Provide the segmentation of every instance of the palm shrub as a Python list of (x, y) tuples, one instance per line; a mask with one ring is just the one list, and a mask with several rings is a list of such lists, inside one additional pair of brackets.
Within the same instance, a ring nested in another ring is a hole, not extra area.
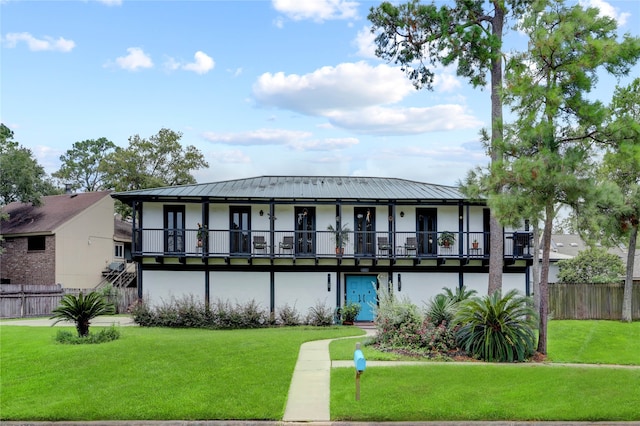
[(443, 287), (444, 292), (443, 294), (449, 299), (455, 303), (458, 303), (468, 299), (476, 294), (478, 292), (475, 290), (467, 290), (466, 286), (463, 285), (462, 287), (456, 287), (455, 292), (451, 290), (451, 289), (447, 287)]
[(450, 324), (452, 321), (456, 312), (457, 304), (454, 300), (450, 299), (447, 295), (440, 293), (431, 299), (427, 305), (426, 312), (426, 316), (433, 325), (437, 326), (443, 323)]
[(461, 303), (454, 319), (460, 325), (456, 335), (459, 345), (470, 355), (487, 361), (498, 362), (507, 362), (522, 361), (533, 355), (536, 342), (535, 328), (537, 323), (536, 313), (529, 298), (521, 296), (516, 290), (511, 290), (502, 298), (499, 291), (482, 298), (474, 297)]
[(102, 295), (92, 290), (85, 298), (82, 292), (77, 296), (70, 294), (65, 295), (62, 299), (59, 306), (52, 311), (54, 315), (50, 318), (57, 320), (51, 325), (54, 325), (61, 321), (66, 321), (75, 322), (77, 331), (79, 337), (86, 337), (89, 333), (90, 320), (100, 315), (109, 315), (115, 313), (115, 307), (110, 303), (106, 302)]

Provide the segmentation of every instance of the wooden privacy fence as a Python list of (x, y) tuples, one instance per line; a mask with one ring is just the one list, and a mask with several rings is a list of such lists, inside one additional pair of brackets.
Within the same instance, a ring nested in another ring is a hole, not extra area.
[[(0, 318), (18, 318), (44, 316), (49, 316), (58, 305), (65, 294), (72, 294), (77, 295), (82, 291), (85, 295), (93, 289), (78, 289), (62, 288), (61, 284), (51, 285), (9, 284), (2, 284), (0, 287)], [(119, 288), (117, 289), (112, 289), (107, 298), (110, 302), (115, 304), (117, 313), (125, 313), (128, 307), (132, 305), (137, 299), (137, 288)]]
[[(549, 284), (549, 312), (553, 319), (587, 319), (622, 320), (622, 306), (624, 290), (624, 283), (613, 283), (609, 284)], [(632, 317), (635, 321), (640, 319), (640, 283), (635, 282), (633, 286), (632, 305)]]

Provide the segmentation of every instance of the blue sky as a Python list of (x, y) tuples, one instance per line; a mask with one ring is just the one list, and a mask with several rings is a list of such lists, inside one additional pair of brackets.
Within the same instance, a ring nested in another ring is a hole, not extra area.
[[(481, 128), (490, 126), (489, 90), (474, 89), (452, 69), (437, 68), (434, 91), (416, 91), (400, 69), (376, 58), (367, 16), (369, 9), (380, 2), (335, 0), (179, 1), (34, 1), (0, 0), (1, 71), (0, 120), (14, 131), (15, 139), (31, 150), (49, 174), (60, 167), (59, 157), (77, 141), (105, 137), (121, 146), (127, 146), (129, 137), (137, 134), (146, 139), (165, 127), (183, 133), (182, 144), (199, 147), (211, 167), (194, 173), (199, 183), (266, 175), (343, 175), (395, 177), (454, 186), (472, 168), (489, 162), (477, 136)], [(635, 0), (616, 1), (584, 0), (618, 21), (620, 33), (640, 34), (640, 3)], [(603, 76), (594, 95), (607, 103), (617, 81)], [(506, 34), (507, 46), (520, 49), (527, 40), (512, 30)], [(633, 75), (640, 75), (640, 66), (635, 66)]]

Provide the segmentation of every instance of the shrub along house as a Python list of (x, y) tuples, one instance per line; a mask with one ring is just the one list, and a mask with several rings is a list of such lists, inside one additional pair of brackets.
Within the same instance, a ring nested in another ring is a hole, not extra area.
[[(132, 254), (138, 262), (138, 296), (154, 304), (189, 295), (211, 303), (217, 300), (244, 303), (252, 300), (274, 313), (287, 304), (303, 315), (311, 307), (321, 304), (336, 308), (354, 301), (362, 306), (358, 321), (373, 320), (377, 285), (388, 285), (400, 296), (405, 296), (419, 305), (447, 287), (452, 289), (464, 285), (484, 295), (487, 287), (489, 251), (489, 211), (484, 204), (468, 200), (454, 187), (390, 178), (344, 177), (265, 176), (254, 178), (114, 193), (113, 197), (132, 206), (134, 213)], [(514, 288), (529, 294), (528, 269), (531, 263), (530, 233), (526, 229), (504, 232), (504, 290)]]

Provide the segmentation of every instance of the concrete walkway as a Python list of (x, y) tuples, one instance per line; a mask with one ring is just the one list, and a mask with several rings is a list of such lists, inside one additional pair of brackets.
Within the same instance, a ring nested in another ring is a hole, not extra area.
[[(332, 364), (329, 351), (329, 344), (333, 339), (308, 342), (301, 345), (289, 390), (283, 421), (288, 422), (330, 422), (330, 380)], [(374, 335), (375, 331), (371, 328), (363, 328), (366, 332), (365, 336), (360, 336), (363, 341), (368, 336)], [(349, 366), (353, 367), (353, 361), (345, 361)], [(357, 338), (347, 337), (355, 342)]]

